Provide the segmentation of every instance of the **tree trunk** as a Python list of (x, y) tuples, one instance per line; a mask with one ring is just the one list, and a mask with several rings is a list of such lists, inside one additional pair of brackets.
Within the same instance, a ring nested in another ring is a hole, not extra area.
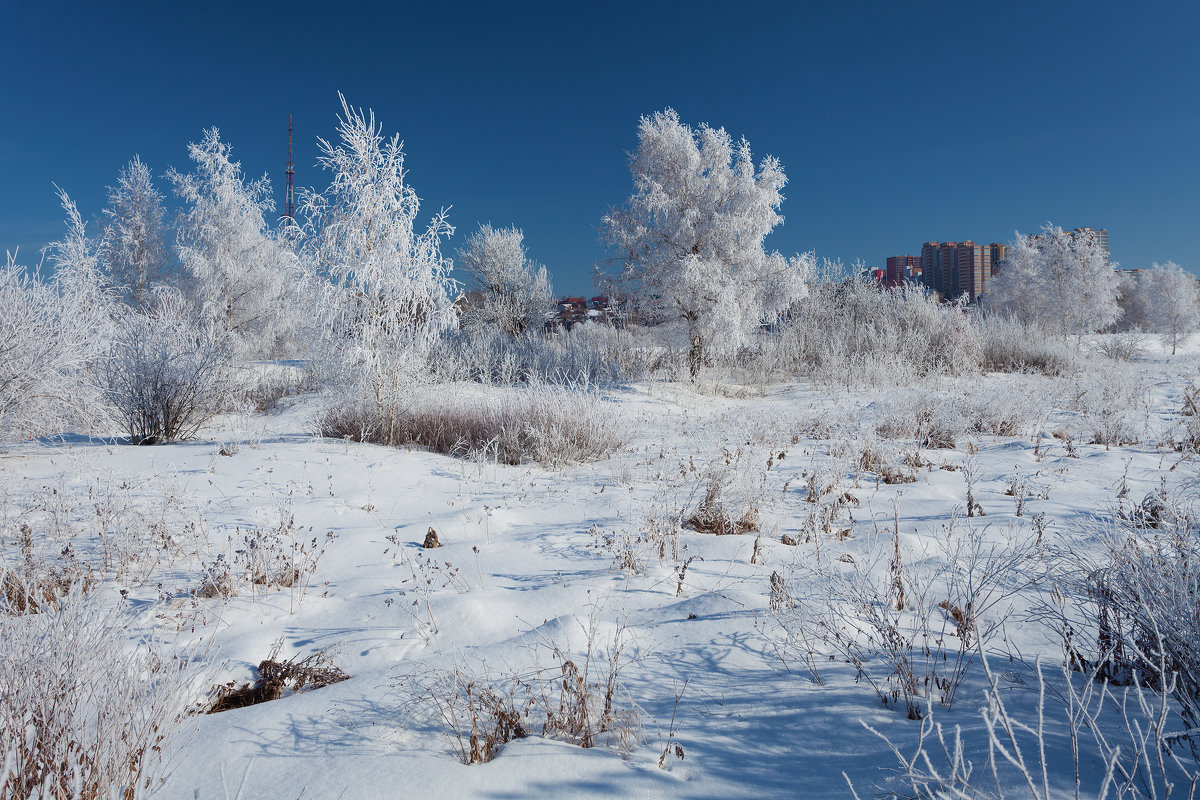
[(703, 360), (703, 340), (700, 334), (693, 329), (690, 334), (691, 344), (691, 349), (689, 357), (689, 365), (690, 377), (693, 382), (697, 380)]

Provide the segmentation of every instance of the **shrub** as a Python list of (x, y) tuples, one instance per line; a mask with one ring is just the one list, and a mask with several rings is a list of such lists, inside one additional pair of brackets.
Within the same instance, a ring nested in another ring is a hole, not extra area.
[(85, 593), (94, 583), (85, 566), (75, 561), (73, 549), (69, 545), (63, 549), (58, 559), (47, 558), (35, 551), (33, 527), (23, 522), (18, 529), (18, 545), (21, 551), (21, 557), (9, 562), (5, 553), (0, 552), (0, 615), (37, 613), (44, 608), (56, 608), (63, 597), (74, 587)]
[(683, 526), (697, 532), (719, 535), (739, 535), (758, 529), (759, 519), (758, 508), (752, 503), (748, 503), (742, 509), (731, 511), (723, 498), (726, 477), (720, 473), (713, 472), (709, 477), (703, 498), (699, 503), (695, 511), (683, 522)]
[[(889, 795), (938, 800), (1003, 800), (1010, 798), (1049, 800), (1070, 796), (1139, 800), (1173, 797), (1193, 797), (1200, 780), (1200, 765), (1173, 747), (1178, 737), (1166, 728), (1166, 696), (1161, 689), (1135, 685), (1120, 691), (1093, 679), (1077, 684), (1064, 663), (1059, 680), (1049, 681), (1038, 663), (1035, 686), (1028, 689), (1034, 708), (1017, 710), (1020, 688), (1011, 684), (1013, 677), (1025, 683), (1014, 670), (998, 676), (981, 656), (987, 679), (980, 716), (983, 728), (978, 739), (958, 724), (950, 731), (931, 714), (922, 720), (915, 751), (910, 755), (874, 728), (866, 728), (884, 739), (898, 763), (894, 781), (903, 787)], [(1070, 750), (1060, 746), (1062, 737), (1070, 741)], [(1069, 775), (1074, 777), (1074, 786), (1068, 790)]]
[(617, 328), (610, 325), (589, 323), (550, 333), (534, 328), (515, 338), (493, 328), (454, 330), (441, 337), (430, 361), (430, 369), (441, 381), (468, 381), (504, 385), (545, 382), (566, 384), (609, 385), (641, 380), (661, 363), (664, 348), (656, 332), (638, 328)]
[(1145, 334), (1136, 328), (1127, 332), (1104, 334), (1097, 336), (1094, 345), (1094, 350), (1106, 358), (1116, 361), (1130, 362), (1145, 358), (1148, 353)]
[(251, 409), (261, 414), (276, 411), (282, 398), (317, 389), (315, 372), (308, 363), (296, 361), (277, 361), (273, 362), (254, 362), (240, 369), (233, 379), (235, 383), (230, 392), (231, 403), (235, 408), (240, 405), (242, 409)]
[(316, 569), (328, 546), (337, 536), (328, 530), (323, 537), (313, 533), (313, 527), (298, 525), (288, 504), (279, 509), (279, 521), (273, 528), (259, 527), (237, 528), (228, 538), (228, 553), (217, 553), (202, 562), (203, 574), (195, 594), (200, 597), (228, 599), (237, 595), (242, 588), (248, 588), (251, 594), (287, 589), (289, 593), (289, 613), (294, 613), (297, 606), (303, 602)]
[(322, 688), (348, 679), (352, 677), (334, 664), (332, 650), (328, 648), (322, 649), (301, 658), (298, 654), (286, 660), (278, 659), (283, 644), (281, 639), (273, 643), (270, 653), (258, 666), (258, 677), (253, 684), (243, 684), (240, 688), (232, 681), (218, 687), (205, 713), (217, 713), (279, 699), (286, 690), (296, 693)]
[[(1069, 558), (1076, 571), (1073, 584), (1081, 600), (1074, 616), (1067, 619), (1069, 660), (1083, 668), (1100, 665), (1100, 676), (1119, 683), (1133, 682), (1154, 687), (1170, 686), (1185, 725), (1194, 731), (1200, 724), (1200, 608), (1195, 600), (1200, 594), (1200, 535), (1193, 512), (1169, 496), (1158, 494), (1149, 496), (1128, 519), (1118, 519), (1100, 529), (1105, 548), (1100, 562), (1088, 562), (1076, 557)], [(1083, 639), (1095, 635), (1094, 650)], [(1200, 751), (1200, 745), (1193, 740), (1193, 749)]]
[(45, 606), (39, 615), (0, 616), (0, 740), (5, 745), (0, 772), (0, 799), (25, 800), (30, 797), (129, 800), (147, 795), (157, 785), (165, 752), (183, 729), (191, 686), (200, 677), (188, 658), (145, 645), (132, 649), (128, 646), (130, 618), (124, 613), (104, 606), (75, 587), (58, 606)]
[(801, 659), (815, 683), (822, 683), (821, 665), (827, 657), (852, 665), (884, 705), (902, 706), (909, 719), (922, 719), (935, 702), (949, 708), (977, 653), (1012, 611), (1009, 599), (1020, 590), (1033, 550), (1033, 542), (1015, 542), (1010, 546), (986, 544), (982, 531), (968, 525), (965, 531), (955, 531), (953, 519), (944, 534), (944, 565), (913, 565), (912, 554), (901, 546), (898, 519), (886, 545), (881, 531), (876, 531), (866, 552), (853, 557), (849, 552), (831, 561), (797, 564), (791, 579), (773, 573), (770, 588), (770, 607), (782, 632), (781, 653)]
[(882, 384), (897, 379), (907, 380), (929, 374), (958, 374), (976, 370), (976, 344), (967, 318), (959, 305), (941, 304), (917, 287), (884, 290), (870, 282), (852, 279), (816, 286), (810, 296), (797, 305), (790, 320), (771, 334), (779, 351), (770, 355), (782, 370), (795, 374), (804, 374), (819, 382), (840, 385)]
[(598, 621), (594, 611), (583, 631), (586, 640), (585, 649), (579, 653), (570, 652), (564, 642), (540, 639), (532, 646), (533, 654), (549, 653), (550, 665), (497, 676), (484, 662), (474, 666), (463, 660), (445, 668), (429, 664), (397, 677), (393, 686), (401, 700), (400, 711), (408, 716), (429, 716), (441, 730), (460, 762), (467, 765), (492, 761), (503, 744), (535, 733), (540, 722), (540, 735), (586, 748), (608, 745), (627, 755), (641, 739), (640, 711), (626, 695), (620, 674), (629, 661), (629, 637), (623, 624), (616, 625), (607, 645), (599, 641)]
[(227, 390), (229, 354), (228, 343), (211, 328), (196, 325), (178, 296), (167, 296), (151, 313), (130, 313), (119, 322), (116, 335), (100, 375), (104, 395), (112, 407), (115, 418), (126, 427), (134, 444), (151, 444), (190, 437), (221, 410)]
[(956, 447), (958, 438), (966, 432), (968, 425), (955, 398), (943, 393), (912, 392), (899, 395), (894, 399), (881, 404), (876, 416), (876, 432), (885, 438), (913, 440), (921, 449), (947, 449)]
[(1035, 325), (1023, 323), (1013, 318), (992, 314), (974, 317), (972, 321), (978, 344), (978, 355), (981, 367), (986, 372), (1037, 372), (1047, 375), (1062, 375), (1071, 369), (1074, 358), (1069, 346), (1060, 338), (1052, 336)]
[(1092, 444), (1103, 444), (1106, 448), (1134, 444), (1145, 438), (1149, 424), (1150, 402), (1150, 387), (1145, 377), (1128, 369), (1112, 368), (1100, 373), (1084, 375), (1075, 388), (1074, 404)]
[(626, 424), (621, 413), (594, 393), (547, 386), (465, 393), (459, 386), (433, 386), (420, 389), (406, 406), (397, 410), (390, 431), (376, 416), (370, 402), (328, 407), (316, 421), (322, 435), (396, 446), (421, 446), (440, 453), (491, 458), (501, 463), (517, 464), (529, 461), (551, 466), (592, 461), (605, 457), (624, 442)]

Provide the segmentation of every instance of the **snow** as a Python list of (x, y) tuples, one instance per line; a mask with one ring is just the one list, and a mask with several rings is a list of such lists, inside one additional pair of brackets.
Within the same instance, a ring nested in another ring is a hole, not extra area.
[[(632, 419), (630, 445), (606, 461), (552, 470), (316, 438), (308, 433), (316, 399), (301, 396), (277, 414), (224, 416), (196, 441), (141, 448), (111, 440), (64, 436), (13, 445), (0, 459), (8, 515), (25, 506), (47, 518), (45, 497), (62, 497), (78, 531), (94, 498), (109, 493), (154, 513), (197, 522), (186, 550), (154, 562), (146, 579), (108, 574), (98, 592), (137, 611), (142, 631), (196, 650), (213, 669), (212, 682), (249, 681), (274, 640), (282, 637), (284, 657), (332, 646), (351, 680), (267, 703), (192, 719), (196, 730), (179, 745), (160, 797), (395, 797), (407, 787), (430, 797), (664, 797), (679, 798), (849, 796), (844, 771), (864, 797), (896, 767), (886, 743), (862, 727), (866, 723), (905, 749), (915, 744), (919, 724), (881, 703), (847, 663), (821, 663), (822, 686), (794, 659), (782, 659), (768, 609), (771, 573), (801, 575), (820, 550), (829, 563), (839, 554), (886, 569), (894, 519), (913, 570), (946, 559), (941, 540), (952, 514), (994, 544), (1033, 530), (1035, 515), (1046, 514), (1046, 536), (1055, 547), (1092, 548), (1092, 520), (1115, 509), (1123, 475), (1130, 503), (1161, 487), (1175, 492), (1194, 479), (1194, 465), (1153, 442), (1108, 449), (1076, 439), (1072, 458), (1061, 440), (1016, 436), (976, 435), (954, 449), (926, 450), (914, 483), (889, 485), (831, 455), (831, 439), (810, 436), (815, 419), (865, 425), (895, 393), (882, 390), (832, 394), (803, 384), (754, 387), (650, 383), (608, 391)], [(490, 764), (462, 766), (429, 716), (403, 711), (396, 683), (420, 665), (485, 664), (498, 675), (537, 660), (548, 642), (582, 654), (593, 615), (599, 644), (624, 625), (630, 659), (621, 674), (628, 696), (641, 711), (642, 741), (627, 757), (604, 747), (589, 749), (535, 735), (504, 745)], [(650, 515), (697, 505), (709, 467), (725, 461), (738, 477), (730, 491), (760, 499), (761, 554), (752, 564), (756, 535), (715, 536), (681, 530), (679, 562), (643, 548), (640, 574), (617, 568), (602, 535), (642, 534)], [(282, 513), (295, 519), (297, 541), (333, 535), (306, 590), (244, 587), (229, 600), (197, 598), (201, 562), (220, 552), (231, 558), (245, 530), (277, 527)], [(994, 655), (1017, 708), (1036, 700), (1030, 664), (1060, 662), (1062, 647), (1048, 628), (1024, 616), (1042, 590), (1035, 587), (1016, 598), (1003, 643), (1021, 662)], [(802, 536), (806, 475), (815, 468), (843, 469), (840, 489), (856, 499), (850, 538), (786, 546), (780, 535)], [(401, 606), (412, 602), (410, 563), (430, 526), (445, 545), (429, 555), (458, 569), (456, 585), (433, 584), (428, 605), (438, 630), (422, 629)], [(1183, 355), (1138, 366), (1153, 377), (1151, 425), (1161, 428), (1177, 418), (1182, 378), (1195, 364)], [(978, 733), (984, 676), (974, 668), (951, 709), (937, 708), (938, 720)], [(1047, 390), (1051, 379), (987, 375), (977, 391), (1003, 396)], [(977, 466), (976, 499), (988, 516), (964, 521), (964, 463)], [(1021, 519), (1005, 490), (1014, 472), (1026, 477), (1032, 491)], [(658, 767), (680, 690), (675, 739), (685, 751)], [(1069, 784), (1070, 760), (1051, 742), (1056, 784)], [(1060, 405), (1044, 430), (1075, 423)], [(675, 567), (691, 556), (682, 587)]]

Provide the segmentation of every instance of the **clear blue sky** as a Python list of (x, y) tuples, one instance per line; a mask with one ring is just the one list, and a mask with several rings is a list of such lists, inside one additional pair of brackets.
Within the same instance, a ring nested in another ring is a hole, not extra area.
[(68, 189), (87, 216), (97, 216), (120, 167), (137, 152), (158, 173), (188, 166), (185, 147), (208, 126), (218, 126), (251, 176), (269, 172), (281, 202), (288, 113), (295, 114), (297, 184), (320, 186), (313, 138), (333, 135), (339, 89), (405, 138), (411, 182), (423, 201), (423, 214), (452, 204), (453, 248), (481, 222), (523, 227), (531, 254), (548, 265), (560, 293), (588, 290), (591, 266), (606, 256), (595, 231), (604, 212), (631, 192), (626, 153), (635, 147), (638, 116), (672, 105), (685, 121), (723, 126), (750, 141), (756, 156), (775, 154), (788, 174), (783, 226), (767, 240), (770, 248), (880, 264), (889, 255), (916, 253), (925, 240), (1009, 241), (1014, 230), (1032, 231), (1043, 223), (1110, 228), (1112, 257), (1131, 268), (1169, 259), (1200, 271), (1200, 4), (1192, 2), (821, 3), (389, 3), (336, 5), (328, 3), (25, 3), (14, 0), (0, 10), (0, 252), (20, 245), (25, 264), (63, 229), (51, 182)]

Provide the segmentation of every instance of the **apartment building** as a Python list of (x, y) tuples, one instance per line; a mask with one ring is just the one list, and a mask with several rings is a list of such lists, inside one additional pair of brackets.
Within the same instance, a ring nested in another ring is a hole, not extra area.
[(1007, 246), (999, 243), (978, 246), (971, 239), (961, 242), (927, 242), (923, 245), (920, 266), (924, 284), (949, 300), (966, 295), (969, 301), (974, 301), (982, 292), (996, 265), (1007, 256)]

